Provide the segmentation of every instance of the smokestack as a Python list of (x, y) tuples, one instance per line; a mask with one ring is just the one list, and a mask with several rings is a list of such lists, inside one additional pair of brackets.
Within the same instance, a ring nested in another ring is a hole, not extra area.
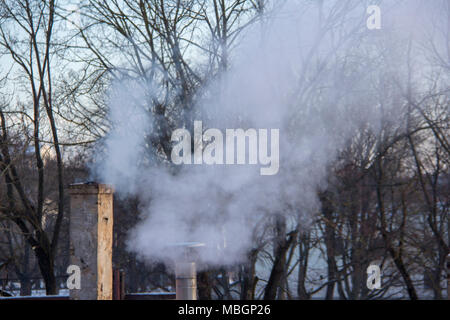
[(204, 246), (204, 243), (193, 242), (188, 243), (181, 243), (173, 245), (182, 252), (181, 253), (178, 261), (176, 261), (175, 271), (176, 281), (176, 300), (197, 300), (197, 278), (196, 274), (195, 251), (196, 248)]
[(197, 300), (197, 287), (196, 270), (196, 266), (195, 262), (177, 262), (176, 267), (176, 300)]
[(112, 300), (113, 296), (112, 244), (113, 240), (113, 189), (109, 186), (92, 182), (76, 184), (69, 185), (70, 201), (70, 263), (79, 267), (81, 272), (80, 282), (81, 286), (80, 289), (74, 289), (70, 290), (70, 299), (79, 300)]

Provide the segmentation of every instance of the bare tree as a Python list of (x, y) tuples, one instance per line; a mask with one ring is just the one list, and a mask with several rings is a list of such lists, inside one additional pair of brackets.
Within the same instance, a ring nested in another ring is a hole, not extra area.
[[(29, 119), (32, 123), (34, 155), (38, 177), (36, 199), (32, 199), (23, 184), (8, 145), (7, 119), (3, 107), (0, 111), (1, 125), (1, 156), (0, 161), (7, 190), (9, 206), (3, 213), (11, 219), (19, 228), (36, 255), (40, 269), (46, 285), (47, 294), (56, 294), (58, 290), (56, 286), (54, 271), (54, 261), (64, 210), (63, 165), (57, 127), (53, 110), (53, 93), (51, 51), (55, 12), (55, 1), (24, 1), (3, 1), (1, 7), (4, 14), (0, 29), (0, 46), (6, 49), (10, 57), (25, 76), (29, 90), (33, 112)], [(45, 184), (44, 165), (42, 145), (42, 112), (45, 112), (47, 123), (49, 127), (51, 140), (57, 163), (58, 187), (57, 214), (52, 232), (45, 231), (43, 227), (45, 195)]]

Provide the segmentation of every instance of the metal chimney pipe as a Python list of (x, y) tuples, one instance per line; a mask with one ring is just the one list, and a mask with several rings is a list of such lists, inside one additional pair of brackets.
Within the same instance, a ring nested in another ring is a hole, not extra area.
[(197, 277), (196, 273), (195, 252), (195, 248), (204, 246), (204, 243), (192, 242), (186, 243), (178, 243), (171, 246), (176, 248), (180, 251), (178, 254), (178, 259), (175, 264), (176, 288), (176, 300), (197, 300)]
[(196, 266), (195, 262), (178, 262), (176, 265), (176, 300), (197, 300), (197, 287), (196, 270)]

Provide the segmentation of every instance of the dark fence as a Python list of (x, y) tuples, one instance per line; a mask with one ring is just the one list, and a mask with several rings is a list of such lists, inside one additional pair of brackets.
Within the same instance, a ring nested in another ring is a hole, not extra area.
[[(176, 294), (172, 292), (140, 293), (125, 293), (125, 273), (121, 270), (115, 269), (113, 272), (113, 300), (173, 300), (176, 298)], [(69, 300), (69, 296), (65, 295), (45, 296), (46, 295), (30, 296), (19, 296), (20, 288), (17, 288), (16, 284), (21, 282), (19, 279), (0, 279), (1, 284), (9, 283), (5, 286), (0, 286), (0, 300)], [(42, 279), (40, 278), (29, 279), (34, 283), (31, 290), (45, 292)], [(61, 288), (64, 289), (65, 287), (67, 276), (61, 276), (59, 277)]]
[[(21, 292), (21, 286), (24, 282), (23, 283), (23, 279), (13, 278), (8, 277), (6, 278), (0, 278), (0, 297), (9, 296), (19, 296)], [(29, 282), (31, 294), (38, 295), (45, 295), (45, 285), (43, 279), (38, 277), (31, 277), (26, 279)], [(66, 287), (66, 283), (68, 275), (62, 275), (60, 276), (56, 276), (57, 286), (63, 291)]]
[[(173, 293), (131, 293), (129, 294), (125, 294), (123, 300), (175, 300), (177, 294)], [(56, 296), (26, 296), (4, 297), (0, 297), (0, 301), (5, 300), (18, 300), (22, 301), (31, 300), (35, 301), (54, 300), (69, 300), (69, 296), (65, 295), (60, 295)]]

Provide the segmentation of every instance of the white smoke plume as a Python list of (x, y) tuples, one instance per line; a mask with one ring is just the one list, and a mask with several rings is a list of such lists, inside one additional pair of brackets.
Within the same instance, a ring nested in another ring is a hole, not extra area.
[(110, 90), (110, 117), (114, 126), (106, 140), (106, 156), (97, 170), (101, 180), (114, 185), (118, 194), (137, 195), (143, 203), (141, 220), (130, 234), (128, 248), (144, 259), (172, 259), (175, 253), (170, 244), (195, 241), (207, 244), (199, 253), (201, 261), (212, 265), (232, 264), (243, 260), (247, 251), (255, 245), (255, 237), (262, 234), (264, 224), (272, 214), (283, 214), (292, 223), (299, 221), (306, 226), (320, 208), (317, 192), (326, 186), (327, 168), (358, 127), (365, 125), (376, 131), (379, 118), (379, 104), (373, 82), (387, 70), (376, 71), (380, 63), (376, 48), (382, 40), (381, 31), (369, 31), (366, 27), (366, 8), (361, 1), (326, 1), (321, 10), (315, 1), (285, 1), (284, 5), (267, 14), (267, 18), (248, 29), (239, 48), (233, 53), (231, 69), (204, 88), (195, 108), (204, 128), (233, 129), (280, 129), (280, 170), (275, 176), (260, 176), (259, 166), (251, 165), (192, 165), (182, 166), (175, 175), (166, 165), (156, 165), (147, 158), (145, 137), (151, 128), (150, 114), (146, 111), (149, 99), (148, 88), (135, 82), (127, 81), (118, 83)]

